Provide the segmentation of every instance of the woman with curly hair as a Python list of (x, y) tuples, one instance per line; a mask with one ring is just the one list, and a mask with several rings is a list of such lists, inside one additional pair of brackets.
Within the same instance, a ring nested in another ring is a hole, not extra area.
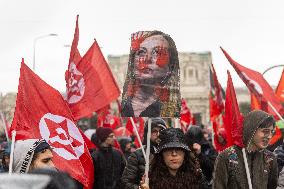
[(192, 152), (186, 144), (184, 135), (181, 129), (173, 128), (169, 128), (161, 132), (160, 137), (161, 141), (158, 147), (157, 153), (151, 163), (151, 166), (149, 174), (149, 185), (141, 181), (140, 189), (200, 189), (207, 188), (207, 184), (200, 168), (197, 160)]
[(140, 31), (132, 35), (128, 67), (126, 78), (124, 85), (122, 97), (122, 109), (121, 113), (122, 117), (179, 117), (179, 115), (181, 104), (179, 80), (179, 66), (178, 53), (173, 39), (168, 35), (160, 31)]

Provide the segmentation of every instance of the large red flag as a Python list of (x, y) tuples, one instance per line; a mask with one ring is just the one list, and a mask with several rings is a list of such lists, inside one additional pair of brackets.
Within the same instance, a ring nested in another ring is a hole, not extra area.
[(225, 107), (224, 124), (227, 135), (227, 145), (228, 147), (234, 144), (241, 147), (244, 147), (242, 136), (243, 136), (243, 126), (242, 124), (243, 118), (239, 110), (238, 104), (232, 80), (229, 71), (227, 71), (228, 77), (226, 93)]
[(281, 77), (275, 92), (276, 96), (278, 97), (281, 102), (284, 102), (284, 69), (283, 69)]
[(69, 71), (71, 76), (68, 81), (68, 82), (72, 84), (67, 86), (69, 87), (68, 91), (76, 91), (71, 95), (66, 95), (68, 96), (67, 100), (69, 104), (71, 110), (76, 120), (81, 118), (90, 113), (98, 110), (109, 104), (114, 100), (117, 99), (120, 94), (120, 91), (118, 87), (110, 69), (99, 47), (97, 42), (95, 41), (88, 51), (77, 65), (73, 64), (73, 65)]
[(269, 101), (271, 104), (280, 114), (283, 113), (283, 108), (280, 102), (276, 96), (272, 88), (271, 87), (264, 78), (262, 74), (258, 72), (243, 66), (238, 63), (231, 58), (226, 51), (221, 48), (224, 54), (235, 70), (246, 85), (250, 91), (252, 93), (257, 97), (258, 101), (263, 105), (260, 106), (264, 107), (267, 106), (268, 110), (269, 113), (274, 115), (276, 119), (278, 118), (275, 113), (270, 106), (263, 104), (268, 104)]
[(67, 97), (67, 101), (69, 105), (75, 119), (77, 120), (90, 114), (102, 108), (117, 98), (121, 94), (109, 67), (96, 41), (93, 44), (84, 57), (82, 59), (77, 47), (78, 46), (79, 36), (78, 17), (77, 15), (76, 26), (74, 36), (71, 49), (70, 54), (68, 69), (65, 74)]
[(93, 173), (94, 173), (92, 159), (85, 143), (85, 136), (76, 126), (68, 105), (59, 92), (50, 86), (42, 80), (25, 65), (24, 61), (22, 61), (21, 66), (19, 84), (14, 118), (10, 129), (16, 131), (16, 140), (35, 139), (43, 138), (50, 144), (53, 149), (53, 153), (54, 157), (53, 161), (58, 169), (68, 172), (71, 176), (83, 184), (87, 188), (92, 188), (94, 176)]

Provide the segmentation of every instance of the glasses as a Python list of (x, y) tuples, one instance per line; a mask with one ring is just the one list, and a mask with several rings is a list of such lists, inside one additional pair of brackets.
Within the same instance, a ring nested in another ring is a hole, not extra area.
[(261, 131), (265, 137), (266, 135), (266, 137), (271, 135), (272, 137), (275, 133), (275, 130), (274, 129), (270, 130), (272, 129), (263, 128), (265, 129), (260, 129), (260, 133)]
[(161, 132), (161, 130), (157, 130), (155, 129), (150, 131), (152, 132), (150, 133), (157, 135)]

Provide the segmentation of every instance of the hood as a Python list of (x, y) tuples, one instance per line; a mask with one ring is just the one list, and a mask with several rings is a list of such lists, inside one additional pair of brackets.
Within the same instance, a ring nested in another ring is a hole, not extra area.
[(131, 138), (127, 138), (126, 137), (119, 139), (119, 143), (121, 148), (123, 152), (125, 152), (125, 148), (128, 143), (132, 143), (132, 142)]
[(248, 146), (254, 135), (256, 131), (260, 126), (261, 125), (267, 121), (265, 120), (267, 120), (272, 117), (271, 115), (263, 111), (259, 110), (255, 110), (250, 112), (249, 112), (245, 118), (244, 117), (243, 126), (243, 142), (246, 147)]
[(192, 144), (197, 143), (201, 145), (209, 142), (204, 138), (204, 136), (203, 132), (201, 128), (202, 127), (200, 127), (196, 125), (192, 125), (188, 130), (186, 134), (186, 140), (188, 145), (194, 145)]
[(29, 139), (25, 140), (19, 140), (15, 142), (14, 155), (13, 164), (12, 169), (13, 167), (13, 172), (18, 173), (27, 173), (31, 164), (33, 157), (35, 153), (36, 148), (42, 143), (46, 143), (45, 140), (41, 139)]
[[(155, 127), (160, 127), (162, 130), (168, 128), (166, 127), (166, 123), (162, 118), (158, 117), (154, 117), (156, 118), (151, 118), (151, 129), (153, 129)], [(144, 135), (142, 143), (145, 145), (147, 144), (147, 140), (148, 124), (148, 120), (146, 120), (144, 124)]]

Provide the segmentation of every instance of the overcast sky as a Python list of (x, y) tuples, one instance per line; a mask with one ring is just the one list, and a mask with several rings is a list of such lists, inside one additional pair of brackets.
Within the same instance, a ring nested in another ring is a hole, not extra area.
[[(70, 47), (63, 47), (71, 44), (73, 38), (76, 15), (80, 15), (79, 21), (80, 33), (79, 50), (83, 55), (92, 43), (94, 38), (96, 38), (105, 56), (110, 55), (128, 54), (130, 45), (130, 34), (139, 30), (160, 30), (171, 35), (174, 40), (179, 51), (196, 52), (211, 51), (215, 68), (222, 86), (225, 87), (227, 78), (226, 71), (230, 69), (235, 86), (244, 86), (218, 47), (221, 46), (239, 63), (260, 72), (273, 65), (284, 64), (284, 19), (284, 0), (275, 0), (271, 1), (263, 0), (179, 0), (172, 1), (166, 0), (145, 0), (141, 1), (131, 0), (65, 0), (0, 0), (0, 92), (17, 91), (21, 58), (25, 58), (26, 63), (31, 69), (33, 62), (33, 42), (36, 37), (55, 32), (59, 37), (47, 37), (38, 40), (36, 48), (36, 73), (48, 83), (59, 91), (65, 91), (64, 73), (68, 64)], [(267, 73), (265, 77), (271, 85), (277, 85), (283, 68), (279, 68)]]

